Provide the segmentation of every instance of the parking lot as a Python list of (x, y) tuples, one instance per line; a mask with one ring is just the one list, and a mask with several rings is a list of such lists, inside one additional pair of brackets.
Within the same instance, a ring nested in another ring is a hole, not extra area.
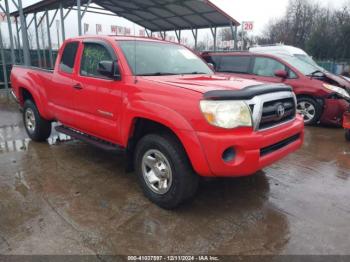
[(142, 194), (133, 173), (125, 173), (122, 156), (105, 152), (78, 141), (69, 140), (62, 135), (53, 134), (48, 143), (34, 143), (28, 139), (23, 126), (20, 113), (15, 105), (2, 98), (0, 102), (0, 254), (7, 254), (206, 254), (350, 254), (350, 144), (345, 142), (343, 129), (322, 127), (306, 127), (305, 142), (302, 149), (251, 177), (234, 179), (203, 180), (194, 201), (174, 211), (165, 211), (150, 203)]

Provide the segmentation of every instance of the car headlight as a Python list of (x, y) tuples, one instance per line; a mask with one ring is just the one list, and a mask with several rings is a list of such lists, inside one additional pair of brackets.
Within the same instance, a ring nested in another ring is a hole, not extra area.
[(216, 101), (202, 100), (200, 103), (200, 107), (203, 114), (208, 123), (215, 126), (223, 128), (230, 129), (243, 126), (252, 127), (252, 117), (250, 109), (248, 105), (243, 101)]
[(341, 88), (337, 86), (327, 84), (323, 84), (323, 86), (327, 89), (332, 91), (338, 94), (343, 97), (348, 98), (350, 98), (350, 96), (348, 92), (342, 88)]

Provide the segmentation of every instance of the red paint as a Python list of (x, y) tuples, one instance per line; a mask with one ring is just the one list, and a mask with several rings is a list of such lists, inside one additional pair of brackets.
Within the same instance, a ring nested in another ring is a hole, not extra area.
[[(255, 131), (251, 128), (238, 128), (231, 130), (222, 129), (209, 125), (200, 111), (199, 104), (205, 92), (213, 90), (237, 90), (260, 83), (252, 80), (232, 79), (218, 75), (154, 76), (137, 77), (136, 81), (117, 43), (123, 39), (132, 39), (139, 42), (141, 38), (99, 37), (94, 38), (102, 40), (109, 44), (117, 55), (121, 74), (121, 81), (99, 79), (80, 76), (79, 69), (83, 37), (75, 38), (80, 44), (72, 76), (60, 71), (58, 65), (62, 55), (63, 47), (59, 52), (55, 68), (53, 73), (22, 67), (14, 67), (11, 76), (13, 90), (19, 101), (23, 104), (22, 90), (26, 89), (31, 93), (42, 116), (47, 119), (60, 121), (65, 125), (107, 141), (126, 147), (134, 128), (133, 124), (137, 118), (144, 118), (155, 121), (166, 126), (174, 132), (182, 143), (195, 170), (200, 176), (239, 176), (251, 174), (276, 161), (299, 148), (303, 140), (303, 121), (300, 116), (293, 120), (280, 126), (263, 131)], [(260, 149), (286, 139), (296, 134), (300, 134), (299, 138), (291, 144), (260, 158)], [(233, 163), (225, 163), (221, 158), (223, 151), (232, 145), (237, 151), (237, 156)], [(84, 89), (79, 90), (72, 88), (77, 84), (81, 85)], [(100, 114), (99, 110), (112, 113), (108, 115)], [(145, 38), (142, 41), (160, 41)], [(63, 46), (68, 42), (73, 40), (67, 40)]]
[(350, 111), (348, 111), (344, 113), (343, 120), (343, 127), (346, 129), (350, 129)]

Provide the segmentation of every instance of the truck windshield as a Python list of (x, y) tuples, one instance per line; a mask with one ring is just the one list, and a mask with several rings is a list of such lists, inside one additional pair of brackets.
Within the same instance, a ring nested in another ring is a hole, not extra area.
[(165, 75), (201, 74), (213, 74), (212, 70), (197, 56), (186, 48), (182, 46), (174, 44), (166, 43), (143, 41), (124, 40), (122, 41), (117, 41), (122, 50), (134, 75), (142, 76)]

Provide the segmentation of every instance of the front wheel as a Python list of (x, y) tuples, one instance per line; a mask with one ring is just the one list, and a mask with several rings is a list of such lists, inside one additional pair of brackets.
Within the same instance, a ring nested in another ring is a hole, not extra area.
[(51, 122), (41, 117), (39, 112), (34, 102), (30, 100), (26, 100), (23, 107), (23, 120), (28, 136), (34, 141), (40, 142), (44, 141), (50, 136), (51, 132)]
[(345, 129), (345, 137), (347, 141), (350, 141), (350, 129)]
[(321, 106), (317, 102), (315, 99), (308, 97), (299, 97), (297, 103), (297, 112), (303, 116), (305, 125), (311, 125), (316, 124), (319, 120), (321, 116), (322, 110)]
[(198, 184), (199, 177), (194, 172), (186, 154), (180, 142), (174, 137), (168, 134), (150, 134), (145, 136), (138, 142), (135, 153), (135, 168), (138, 179), (146, 197), (159, 206), (166, 209), (172, 209), (176, 207), (186, 200), (190, 199), (195, 194)]

